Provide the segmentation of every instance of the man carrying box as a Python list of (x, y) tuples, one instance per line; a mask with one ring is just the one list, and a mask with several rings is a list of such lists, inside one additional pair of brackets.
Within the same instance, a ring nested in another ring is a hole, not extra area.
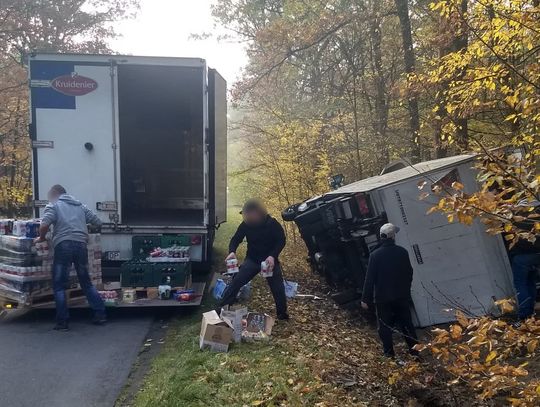
[(105, 308), (104, 303), (90, 279), (88, 269), (88, 254), (87, 250), (88, 234), (87, 224), (101, 227), (101, 221), (92, 211), (71, 196), (67, 194), (65, 189), (60, 185), (55, 185), (49, 190), (48, 197), (50, 203), (46, 206), (36, 242), (44, 242), (51, 225), (53, 225), (53, 241), (54, 251), (53, 274), (53, 286), (56, 305), (56, 323), (55, 330), (64, 331), (69, 330), (68, 322), (69, 318), (65, 289), (69, 279), (69, 267), (74, 264), (80, 285), (94, 313), (93, 324), (103, 325), (106, 321)]
[(247, 256), (239, 271), (233, 279), (230, 285), (226, 288), (219, 306), (223, 307), (234, 303), (240, 289), (257, 275), (261, 270), (261, 263), (265, 263), (267, 277), (266, 278), (276, 304), (277, 318), (281, 320), (289, 320), (283, 277), (278, 257), (285, 246), (286, 240), (284, 230), (277, 220), (270, 216), (261, 202), (251, 198), (245, 203), (241, 212), (243, 216), (243, 221), (232, 238), (229, 245), (229, 254), (226, 260), (236, 258), (236, 250), (243, 240), (247, 239)]

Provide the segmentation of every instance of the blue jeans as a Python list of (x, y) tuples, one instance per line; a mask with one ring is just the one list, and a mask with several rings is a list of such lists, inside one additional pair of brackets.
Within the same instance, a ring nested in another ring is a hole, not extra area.
[(536, 286), (536, 266), (540, 266), (540, 254), (519, 254), (511, 257), (511, 264), (513, 273), (514, 285), (517, 293), (518, 311), (518, 315), (520, 319), (525, 319), (533, 315), (537, 291)]
[(66, 287), (69, 281), (69, 268), (73, 264), (76, 270), (80, 286), (96, 316), (101, 317), (105, 317), (105, 306), (95, 287), (92, 285), (88, 271), (88, 259), (87, 246), (85, 243), (74, 241), (63, 241), (54, 247), (53, 280), (53, 286), (56, 305), (56, 318), (57, 322), (68, 322), (69, 316), (65, 292)]

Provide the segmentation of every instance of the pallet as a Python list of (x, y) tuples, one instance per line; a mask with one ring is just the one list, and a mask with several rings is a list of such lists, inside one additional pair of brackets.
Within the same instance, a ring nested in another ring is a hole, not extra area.
[[(54, 293), (45, 294), (31, 297), (30, 308), (48, 308), (55, 305)], [(68, 305), (71, 305), (77, 302), (84, 301), (86, 298), (83, 291), (78, 287), (65, 290), (66, 300)]]
[[(187, 302), (181, 302), (173, 300), (147, 299), (141, 299), (137, 300), (133, 303), (125, 303), (121, 302), (112, 308), (129, 308), (152, 307), (174, 307), (199, 306), (202, 301), (202, 297), (207, 283), (201, 282), (191, 284), (193, 285), (189, 288), (194, 290), (197, 296), (194, 300)], [(19, 303), (1, 298), (0, 299), (0, 320), (15, 318), (21, 314), (27, 312), (32, 309), (51, 309), (55, 308), (55, 302), (49, 296), (49, 302), (44, 301), (47, 296), (43, 295), (41, 298), (43, 302), (28, 304), (21, 304), (18, 309)], [(70, 308), (87, 308), (88, 304), (84, 295), (77, 297), (76, 293), (82, 293), (81, 289), (68, 289), (68, 295)], [(149, 289), (142, 287), (141, 292)], [(5, 308), (5, 305), (10, 305), (10, 308)], [(7, 301), (5, 304), (3, 301)]]
[[(201, 304), (206, 283), (202, 282), (193, 283), (193, 285), (189, 288), (194, 290), (197, 296), (194, 300), (187, 302), (180, 302), (172, 299), (168, 300), (154, 299), (142, 298), (136, 300), (132, 303), (119, 302), (119, 304), (111, 308), (129, 308), (152, 307), (174, 307), (197, 306)], [(88, 307), (86, 302), (73, 305), (72, 308)], [(149, 289), (144, 287), (140, 290), (142, 292)], [(182, 288), (174, 288), (177, 289), (184, 289)]]

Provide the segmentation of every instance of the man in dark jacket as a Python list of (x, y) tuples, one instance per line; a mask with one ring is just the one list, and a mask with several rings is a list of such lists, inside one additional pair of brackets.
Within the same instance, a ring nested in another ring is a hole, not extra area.
[(278, 257), (285, 245), (286, 241), (284, 230), (277, 220), (268, 215), (262, 203), (257, 200), (248, 200), (244, 205), (242, 210), (243, 220), (230, 242), (227, 260), (236, 258), (236, 250), (243, 240), (247, 239), (247, 253), (246, 258), (239, 271), (234, 277), (231, 283), (227, 288), (219, 305), (221, 307), (234, 303), (240, 289), (257, 275), (261, 270), (261, 263), (266, 262), (268, 269), (273, 271), (273, 275), (266, 278), (276, 304), (277, 318), (282, 320), (288, 319), (286, 298), (283, 277)]
[(410, 312), (411, 294), (411, 287), (413, 271), (407, 250), (395, 244), (395, 235), (400, 229), (389, 222), (381, 227), (380, 234), (382, 241), (381, 246), (372, 252), (369, 259), (368, 269), (365, 280), (362, 299), (362, 308), (367, 309), (369, 303), (375, 303), (378, 322), (378, 332), (382, 343), (385, 356), (395, 357), (392, 335), (394, 324), (400, 329), (412, 355), (418, 354), (412, 347), (418, 343)]

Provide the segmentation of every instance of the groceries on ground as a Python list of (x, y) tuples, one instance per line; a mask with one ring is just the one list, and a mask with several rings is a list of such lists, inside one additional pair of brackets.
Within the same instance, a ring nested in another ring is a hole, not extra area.
[(200, 350), (209, 349), (216, 352), (228, 352), (229, 346), (231, 342), (240, 342), (269, 341), (275, 321), (270, 315), (263, 313), (248, 312), (247, 307), (238, 304), (223, 307), (219, 316), (216, 311), (205, 312), (202, 317), (201, 330), (199, 340)]

